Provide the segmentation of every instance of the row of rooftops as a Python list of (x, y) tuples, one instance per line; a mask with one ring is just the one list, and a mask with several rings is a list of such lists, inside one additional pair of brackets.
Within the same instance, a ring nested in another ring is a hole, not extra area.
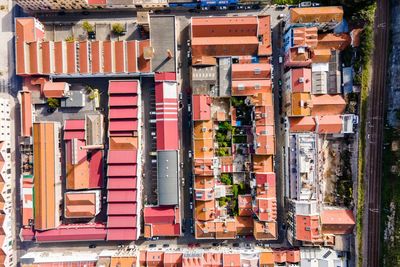
[[(272, 159), (275, 152), (275, 141), (271, 75), (271, 67), (268, 57), (272, 51), (270, 40), (270, 32), (269, 17), (246, 16), (248, 17), (210, 18), (193, 18), (191, 28), (192, 37), (191, 41), (193, 68), (192, 75), (193, 93), (192, 99), (193, 109), (193, 132), (195, 208), (195, 237), (201, 239), (234, 239), (239, 235), (253, 235), (260, 240), (272, 240), (277, 238), (275, 176), (273, 172)], [(240, 119), (237, 115), (237, 109), (228, 102), (228, 116), (220, 116), (221, 108), (217, 97), (233, 97), (244, 97), (254, 117), (254, 125), (250, 127), (254, 136), (254, 155), (252, 155), (255, 175), (260, 179), (265, 176), (270, 177), (262, 184), (258, 185), (257, 196), (247, 195), (239, 195), (237, 200), (239, 212), (238, 216), (230, 217), (225, 207), (219, 207), (217, 199), (223, 196), (231, 190), (228, 186), (220, 184), (217, 179), (221, 172), (228, 173), (240, 172), (244, 171), (249, 172), (251, 167), (245, 167), (239, 170), (234, 164), (235, 154), (235, 147), (231, 146), (232, 156), (219, 157), (215, 156), (214, 133), (218, 128), (218, 122), (229, 121), (232, 126), (240, 126)], [(216, 82), (219, 92), (209, 92), (204, 86), (202, 79)], [(203, 48), (203, 40), (207, 39), (208, 46)], [(253, 37), (255, 41), (254, 47), (250, 44)], [(215, 69), (209, 66), (218, 64)], [(218, 75), (212, 73), (218, 69)], [(220, 58), (212, 60), (216, 55)], [(262, 40), (259, 44), (258, 38)]]
[(141, 119), (140, 112), (140, 85), (138, 80), (117, 80), (109, 82), (108, 95), (109, 93), (109, 110), (108, 119), (109, 143), (107, 167), (107, 240), (137, 240), (140, 233), (140, 196), (139, 188), (141, 175), (138, 159), (140, 159), (140, 123)]
[[(94, 40), (72, 41), (49, 41), (45, 39), (45, 28), (36, 18), (30, 17), (16, 19), (16, 73), (21, 76), (38, 75), (80, 76), (97, 75), (101, 76), (115, 74), (122, 75), (155, 72), (176, 72), (175, 49), (175, 17), (171, 16), (150, 17), (150, 29), (151, 39), (143, 40)], [(166, 27), (164, 33), (159, 30), (160, 24)]]
[[(320, 157), (318, 142), (319, 135), (353, 133), (354, 114), (345, 114), (346, 102), (342, 94), (342, 88), (340, 52), (350, 45), (352, 39), (348, 33), (335, 33), (331, 31), (343, 21), (343, 9), (339, 7), (319, 7), (317, 8), (301, 8), (291, 9), (284, 36), (285, 63), (285, 73), (283, 77), (284, 105), (289, 124), (289, 143), (290, 149), (288, 157), (289, 167), (289, 193), (291, 205), (288, 237), (291, 242), (297, 240), (310, 245), (334, 246), (340, 243), (341, 236), (352, 233), (355, 223), (354, 216), (351, 210), (337, 207), (331, 208), (323, 206), (320, 202), (320, 179), (318, 170)], [(294, 240), (290, 239), (291, 234)]]
[(2, 95), (0, 101), (0, 124), (1, 128), (0, 139), (0, 265), (5, 266), (9, 266), (13, 264), (13, 232), (11, 228), (12, 224), (13, 208), (12, 194), (13, 194), (11, 175), (12, 162), (11, 157), (11, 122), (10, 118), (11, 102), (8, 97)]
[(268, 56), (272, 54), (271, 36), (270, 29), (270, 16), (242, 16), (240, 17), (230, 17), (210, 18), (194, 17), (191, 21), (191, 36), (192, 59), (193, 65), (199, 65), (203, 64), (208, 65), (212, 58), (216, 56), (258, 56)]

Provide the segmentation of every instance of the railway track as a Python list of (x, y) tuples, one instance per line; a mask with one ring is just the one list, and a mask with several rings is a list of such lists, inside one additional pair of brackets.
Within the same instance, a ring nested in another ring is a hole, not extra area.
[(366, 155), (365, 159), (366, 163), (365, 168), (366, 194), (365, 210), (364, 214), (367, 224), (364, 228), (363, 239), (363, 266), (373, 267), (380, 266), (380, 217), (381, 213), (380, 209), (381, 195), (382, 162), (383, 142), (384, 113), (385, 107), (385, 91), (387, 76), (388, 42), (389, 32), (390, 0), (378, 0), (375, 16), (374, 34), (374, 41), (375, 45), (373, 59), (373, 70), (372, 83), (368, 99), (368, 104), (366, 130)]

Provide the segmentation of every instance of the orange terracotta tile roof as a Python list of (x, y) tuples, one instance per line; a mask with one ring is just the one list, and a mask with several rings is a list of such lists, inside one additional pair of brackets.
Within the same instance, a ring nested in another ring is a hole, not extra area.
[(45, 82), (43, 86), (43, 93), (46, 98), (60, 98), (65, 96), (66, 90), (68, 87), (67, 83), (63, 82)]
[(316, 129), (317, 133), (328, 134), (330, 134), (341, 133), (343, 125), (343, 123), (342, 119), (340, 115), (328, 115), (326, 116), (321, 116), (315, 117), (317, 126)]
[(213, 175), (214, 172), (212, 166), (213, 164), (212, 159), (195, 159), (194, 162), (194, 174), (197, 176), (208, 176)]
[(259, 93), (249, 96), (249, 98), (252, 104), (253, 105), (257, 107), (258, 106), (273, 106), (273, 97), (272, 93)]
[(197, 189), (212, 189), (215, 185), (215, 180), (213, 176), (195, 176), (195, 183), (194, 188)]
[(318, 28), (316, 27), (299, 27), (297, 28), (293, 28), (293, 46), (306, 46), (314, 48), (317, 46), (318, 42)]
[(340, 95), (312, 95), (311, 98), (312, 107), (311, 114), (313, 116), (332, 115), (336, 115), (343, 114), (346, 107), (346, 103), (342, 96)]
[(263, 198), (257, 197), (256, 200), (256, 205), (255, 210), (257, 214), (260, 221), (275, 221), (277, 218), (277, 213), (276, 198)]
[(306, 117), (294, 118), (295, 117), (289, 118), (290, 132), (314, 132), (316, 128), (316, 123), (314, 117), (310, 116), (304, 116)]
[(252, 196), (250, 195), (239, 195), (238, 198), (238, 208), (239, 210), (238, 215), (241, 216), (250, 216), (253, 214), (252, 209)]
[(338, 23), (342, 21), (344, 12), (342, 6), (328, 6), (326, 7), (320, 7), (298, 8), (294, 8), (290, 9), (290, 22), (293, 23), (325, 23), (338, 22)]
[(312, 56), (311, 56), (313, 63), (327, 63), (330, 61), (331, 55), (331, 50), (329, 49), (314, 49), (312, 52)]
[(253, 155), (253, 171), (256, 172), (273, 172), (273, 159), (272, 155)]
[(215, 219), (215, 200), (211, 200), (209, 201), (195, 201), (195, 219), (203, 221), (207, 221)]
[(206, 252), (203, 255), (203, 266), (222, 267), (222, 253), (218, 253)]
[(117, 137), (113, 136), (115, 137), (110, 137), (109, 142), (110, 148), (108, 149), (113, 150), (133, 150), (137, 149), (138, 142), (138, 138), (136, 137)]
[(147, 251), (146, 256), (146, 262), (148, 267), (163, 267), (163, 253), (165, 252), (159, 251)]
[(193, 108), (193, 114), (192, 112), (193, 120), (195, 121), (199, 120), (203, 121), (207, 121), (211, 120), (211, 99), (209, 96), (205, 95), (194, 95), (192, 96)]
[(206, 121), (194, 121), (193, 132), (193, 138), (196, 139), (212, 139), (213, 137), (213, 122), (210, 120)]
[(194, 143), (193, 146), (194, 158), (197, 159), (212, 159), (214, 155), (214, 141), (211, 139), (195, 139), (193, 143)]
[(111, 257), (110, 266), (135, 266), (137, 261), (136, 256), (120, 256), (122, 257), (117, 256), (113, 256)]
[(277, 238), (277, 227), (276, 222), (266, 222), (254, 221), (254, 236), (256, 240), (276, 240)]
[(271, 80), (270, 80), (264, 79), (266, 80), (238, 80), (232, 81), (232, 95), (235, 96), (249, 96), (254, 95), (260, 93), (271, 93), (272, 91)]
[(70, 218), (90, 218), (96, 216), (96, 195), (93, 191), (93, 193), (65, 193), (65, 217)]
[(274, 108), (271, 104), (270, 106), (259, 106), (255, 107), (255, 111), (254, 118), (257, 126), (273, 126), (274, 124)]
[(260, 260), (259, 258), (260, 264), (261, 266), (270, 265), (274, 266), (274, 255), (272, 251), (264, 251), (260, 252)]
[(286, 64), (292, 66), (296, 67), (297, 66), (301, 67), (310, 66), (312, 62), (311, 57), (311, 53), (308, 47), (294, 47), (290, 48), (286, 57)]
[(239, 253), (223, 253), (223, 267), (239, 267), (241, 266), (240, 255)]
[(351, 38), (349, 34), (347, 33), (336, 34), (332, 33), (329, 33), (325, 34), (319, 34), (318, 37), (318, 44), (317, 49), (325, 49), (338, 50), (342, 51), (343, 50), (349, 46), (351, 42)]
[(314, 103), (310, 94), (308, 93), (293, 93), (291, 99), (291, 115), (294, 116), (307, 116), (311, 115), (311, 108)]
[(291, 249), (286, 251), (286, 258), (287, 262), (292, 263), (296, 263), (300, 262), (300, 250), (298, 249)]
[(273, 259), (275, 263), (286, 263), (287, 259), (287, 255), (286, 250), (282, 249), (274, 249), (273, 252), (273, 258), (275, 259)]
[(333, 210), (323, 210), (320, 215), (321, 216), (322, 234), (347, 234), (351, 233), (354, 227), (355, 223), (354, 215), (351, 210), (343, 209), (337, 209)]
[(164, 255), (164, 267), (175, 267), (182, 266), (182, 253), (172, 252), (165, 252)]
[(274, 126), (268, 125), (270, 126), (256, 126), (256, 132), (255, 139), (256, 145), (255, 152), (256, 154), (269, 155), (274, 155), (275, 153), (275, 135)]
[(254, 220), (252, 217), (246, 216), (235, 216), (236, 224), (237, 235), (252, 235), (253, 233), (254, 224)]
[(311, 80), (312, 82), (311, 75), (311, 69), (309, 68), (299, 68), (297, 69), (292, 69), (290, 70), (291, 78), (291, 87), (292, 93), (300, 93), (311, 92)]
[(310, 242), (313, 243), (321, 241), (320, 224), (318, 215), (307, 216), (301, 215), (296, 215), (296, 220), (295, 218), (296, 224), (295, 235), (297, 240)]
[(236, 229), (236, 224), (234, 220), (228, 221), (229, 220), (222, 222), (215, 222), (216, 234), (216, 238), (219, 239), (235, 239), (237, 234)]
[(215, 238), (216, 234), (216, 230), (215, 223), (211, 221), (212, 222), (204, 222), (196, 221), (195, 224), (195, 237), (198, 238)]
[(252, 63), (254, 64), (232, 64), (232, 80), (241, 80), (260, 79), (270, 79), (271, 71), (271, 66), (272, 65), (268, 64)]
[(60, 216), (56, 214), (56, 209), (58, 212), (58, 206), (57, 185), (60, 186), (62, 185), (58, 182), (61, 178), (57, 176), (57, 163), (60, 159), (55, 152), (57, 148), (56, 145), (59, 141), (59, 137), (56, 136), (58, 126), (52, 122), (41, 123), (33, 123), (33, 137), (34, 167), (34, 184), (35, 192), (34, 196), (35, 210), (34, 217), (35, 225), (35, 229), (42, 230), (52, 229), (58, 227), (61, 223), (59, 218)]

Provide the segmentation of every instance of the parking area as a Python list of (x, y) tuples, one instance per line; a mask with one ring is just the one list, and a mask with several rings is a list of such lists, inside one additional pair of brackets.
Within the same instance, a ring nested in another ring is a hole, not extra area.
[(144, 194), (143, 198), (145, 204), (153, 205), (157, 205), (158, 200), (157, 195), (157, 166), (156, 141), (157, 141), (156, 130), (155, 97), (154, 83), (152, 83), (149, 79), (145, 79), (142, 83), (143, 118), (144, 134), (144, 152), (143, 154), (145, 158), (144, 163), (144, 179), (143, 183), (144, 191), (143, 189)]

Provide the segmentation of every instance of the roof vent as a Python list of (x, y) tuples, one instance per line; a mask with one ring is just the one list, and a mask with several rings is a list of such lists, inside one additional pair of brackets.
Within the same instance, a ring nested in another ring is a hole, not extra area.
[(298, 50), (298, 54), (304, 54), (305, 52), (305, 48), (303, 47), (299, 47)]
[(304, 77), (300, 77), (298, 81), (300, 82), (298, 83), (304, 83), (305, 79), (304, 81)]

